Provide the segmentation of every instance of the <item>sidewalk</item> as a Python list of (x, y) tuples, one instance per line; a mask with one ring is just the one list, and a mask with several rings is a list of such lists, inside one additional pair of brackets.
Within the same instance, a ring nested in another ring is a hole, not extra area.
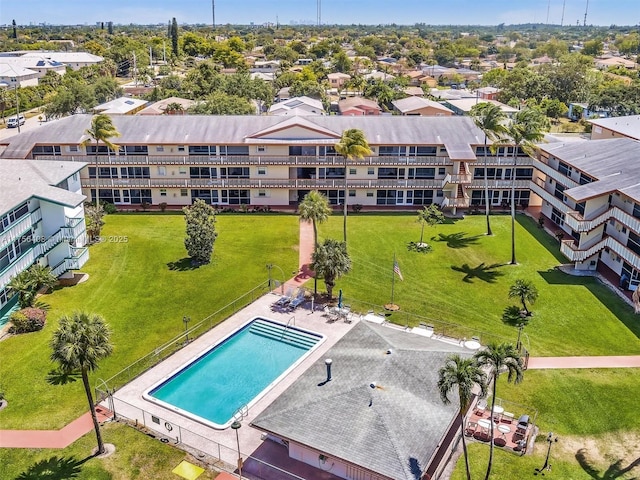
[(640, 368), (640, 356), (593, 356), (589, 357), (533, 357), (529, 359), (528, 366), (528, 370), (539, 369), (570, 369), (593, 368)]

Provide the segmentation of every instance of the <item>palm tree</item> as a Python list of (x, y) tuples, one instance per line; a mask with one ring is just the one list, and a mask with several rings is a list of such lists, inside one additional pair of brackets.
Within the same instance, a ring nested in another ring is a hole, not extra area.
[(470, 113), (475, 124), (484, 134), (484, 175), (485, 197), (485, 207), (487, 230), (487, 235), (492, 235), (490, 223), (490, 204), (487, 171), (487, 140), (496, 141), (505, 133), (505, 123), (506, 117), (498, 105), (487, 102), (482, 102), (472, 107)]
[(521, 279), (517, 279), (514, 284), (510, 287), (508, 296), (511, 298), (518, 298), (521, 302), (526, 315), (529, 317), (530, 313), (527, 307), (527, 303), (532, 304), (535, 302), (538, 297), (538, 291), (531, 281)]
[(316, 273), (316, 275), (321, 276), (324, 280), (329, 298), (331, 301), (332, 293), (336, 279), (349, 272), (351, 268), (351, 260), (347, 252), (346, 243), (331, 239), (326, 239), (322, 245), (318, 247), (312, 256), (312, 263), (311, 267)]
[(439, 207), (435, 204), (430, 204), (417, 212), (418, 216), (418, 221), (421, 225), (421, 229), (420, 244), (423, 244), (423, 237), (424, 229), (425, 225), (434, 226), (437, 224), (441, 224), (445, 221), (445, 217)]
[(39, 264), (34, 264), (11, 279), (7, 286), (18, 294), (18, 303), (21, 309), (34, 306), (35, 299), (38, 291), (44, 287), (52, 288), (58, 284), (57, 278), (53, 275), (50, 267), (46, 267)]
[(53, 334), (51, 342), (51, 360), (57, 364), (58, 369), (49, 373), (47, 378), (50, 384), (65, 384), (76, 380), (79, 374), (82, 379), (90, 409), (98, 444), (98, 454), (102, 454), (105, 450), (98, 422), (88, 377), (88, 373), (97, 369), (99, 361), (109, 356), (112, 352), (113, 346), (110, 342), (110, 330), (101, 315), (76, 312), (71, 317), (63, 316), (60, 320), (58, 328)]
[[(484, 349), (477, 352), (474, 356), (479, 366), (490, 370), (490, 379), (493, 383), (492, 388), (492, 396), (491, 413), (495, 408), (497, 381), (500, 374), (505, 370), (508, 372), (507, 382), (520, 383), (523, 379), (523, 369), (521, 357), (513, 345), (506, 343), (499, 344), (492, 342)], [(494, 423), (490, 421), (490, 455), (485, 480), (489, 479), (492, 467), (494, 447), (493, 441), (494, 429)]]
[(506, 133), (510, 139), (503, 140), (499, 143), (508, 143), (513, 145), (513, 164), (511, 176), (511, 248), (512, 252), (510, 264), (516, 265), (515, 236), (515, 189), (516, 173), (518, 153), (521, 150), (528, 155), (533, 156), (535, 151), (535, 142), (540, 142), (544, 137), (544, 133), (548, 126), (548, 121), (544, 115), (540, 110), (532, 108), (527, 108), (517, 112), (506, 129)]
[(347, 239), (347, 205), (348, 195), (347, 172), (347, 160), (362, 159), (366, 156), (371, 155), (372, 152), (366, 139), (363, 132), (358, 129), (350, 129), (343, 132), (340, 142), (335, 145), (335, 149), (337, 153), (343, 156), (344, 162), (344, 200), (343, 213), (344, 217), (343, 226), (343, 240), (346, 245)]
[[(299, 206), (298, 209), (300, 220), (308, 222), (312, 222), (314, 234), (314, 253), (318, 248), (318, 235), (317, 224), (327, 221), (332, 212), (327, 198), (319, 192), (314, 190), (306, 194)], [(314, 295), (317, 295), (317, 275), (314, 275)]]
[(98, 146), (101, 141), (110, 149), (116, 151), (119, 147), (108, 139), (115, 137), (119, 137), (120, 134), (113, 124), (111, 118), (106, 114), (98, 114), (93, 117), (91, 123), (91, 127), (84, 132), (90, 137), (81, 143), (85, 147), (93, 141), (95, 142), (95, 166), (96, 170), (95, 175), (95, 184), (96, 196), (93, 200), (98, 204), (98, 167)]
[(441, 399), (445, 405), (450, 403), (448, 396), (451, 391), (457, 388), (459, 403), (459, 409), (458, 413), (460, 425), (467, 479), (471, 480), (471, 475), (469, 466), (468, 455), (464, 431), (464, 418), (465, 414), (473, 395), (472, 391), (475, 385), (480, 387), (480, 396), (485, 398), (487, 386), (485, 374), (473, 358), (464, 358), (457, 354), (452, 354), (447, 359), (445, 364), (439, 371), (438, 387)]

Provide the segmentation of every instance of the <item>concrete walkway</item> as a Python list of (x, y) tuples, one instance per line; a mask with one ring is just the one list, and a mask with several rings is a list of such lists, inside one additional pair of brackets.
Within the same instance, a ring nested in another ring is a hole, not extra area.
[(299, 221), (299, 270), (295, 277), (285, 282), (286, 285), (294, 287), (298, 287), (314, 277), (314, 273), (309, 266), (312, 262), (312, 254), (314, 250), (314, 239), (313, 224), (310, 222)]
[(572, 357), (533, 357), (529, 359), (528, 366), (528, 370), (539, 369), (570, 369), (593, 368), (640, 368), (640, 356), (601, 356), (579, 357)]
[[(65, 448), (70, 445), (83, 436), (93, 430), (93, 422), (89, 411), (59, 430), (0, 430), (0, 448)], [(98, 421), (102, 423), (110, 418), (105, 413), (105, 412), (97, 408)]]

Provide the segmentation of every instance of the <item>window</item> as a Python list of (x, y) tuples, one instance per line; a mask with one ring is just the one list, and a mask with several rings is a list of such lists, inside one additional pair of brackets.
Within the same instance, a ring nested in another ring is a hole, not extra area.
[(559, 161), (558, 171), (564, 175), (568, 177), (570, 177), (572, 173), (572, 167), (565, 163), (561, 161)]
[(267, 197), (267, 195), (266, 190), (263, 189), (258, 191), (258, 197)]
[(161, 176), (166, 176), (166, 167), (164, 166), (158, 166), (158, 175)]
[(331, 156), (336, 156), (337, 154), (334, 147), (332, 146), (319, 146), (318, 149), (318, 154), (320, 157)]
[(640, 205), (636, 203), (634, 203), (634, 206), (632, 214), (634, 217), (640, 219)]
[(21, 219), (21, 218), (29, 213), (28, 204), (25, 202), (11, 211), (1, 217), (0, 218), (0, 233), (1, 233), (15, 222)]
[(87, 155), (95, 155), (102, 156), (111, 155), (115, 155), (115, 151), (110, 149), (105, 145), (98, 145), (97, 147), (94, 145), (87, 145), (86, 149)]
[(519, 180), (528, 180), (532, 179), (533, 175), (533, 169), (531, 168), (516, 168), (516, 179)]
[(181, 189), (180, 192), (181, 197), (185, 197), (188, 196), (188, 189)]
[(560, 226), (564, 225), (564, 223), (565, 215), (561, 212), (556, 209), (557, 208), (552, 208), (552, 211), (551, 220), (555, 223)]
[(370, 175), (374, 175), (375, 173), (375, 169), (372, 167), (368, 167), (367, 174)]
[(397, 146), (379, 146), (379, 156), (406, 156), (406, 147), (402, 146), (403, 147)]
[(220, 155), (237, 156), (249, 156), (249, 146), (220, 146)]
[(185, 152), (185, 146), (178, 146), (177, 148), (178, 152)]
[(366, 192), (366, 197), (369, 197), (370, 198), (374, 196), (374, 193), (372, 192), (368, 192), (370, 191)]
[[(243, 190), (236, 189), (232, 190), (228, 190), (228, 202), (231, 205), (250, 204), (250, 199), (249, 190)], [(225, 194), (227, 191), (223, 189), (222, 194), (224, 203)]]
[(187, 174), (187, 167), (179, 167), (179, 174)]
[(350, 168), (349, 171), (349, 175), (356, 175), (357, 173), (357, 169), (355, 168)]
[(435, 179), (435, 168), (408, 168), (408, 179)]
[(319, 192), (326, 196), (329, 201), (329, 205), (339, 205), (344, 203), (344, 190), (340, 189), (341, 190), (320, 190)]
[(167, 190), (165, 189), (160, 189), (160, 196), (165, 197), (167, 196)]
[(435, 156), (437, 152), (437, 147), (433, 146), (410, 146), (409, 149), (409, 156)]
[(78, 152), (78, 146), (72, 145), (73, 146), (69, 146), (69, 151), (72, 152)]
[(304, 146), (289, 146), (289, 156), (316, 156), (316, 146), (310, 146), (306, 145)]
[(257, 146), (257, 152), (260, 153), (265, 153), (267, 151), (267, 147), (265, 146)]
[(579, 202), (581, 203), (576, 203), (575, 208), (575, 209), (580, 215), (584, 216), (585, 206), (586, 202)]
[(35, 157), (39, 155), (56, 156), (61, 156), (61, 150), (60, 146), (46, 145), (41, 145), (39, 146), (35, 146), (32, 151), (32, 155)]
[(162, 146), (156, 146), (155, 148), (156, 152), (164, 152), (164, 147)]
[(260, 175), (266, 175), (267, 173), (267, 167), (258, 167), (257, 170), (257, 174)]
[(152, 197), (150, 189), (129, 189), (130, 202), (135, 204), (150, 203), (152, 202)]
[(217, 178), (217, 167), (189, 167), (190, 178), (196, 178), (213, 179)]
[(564, 201), (564, 195), (563, 193), (566, 188), (565, 186), (557, 182), (556, 183), (554, 194), (555, 197), (560, 199)]
[(593, 182), (594, 180), (593, 178), (581, 172), (579, 181), (580, 185), (582, 185)]
[[(434, 193), (433, 190), (414, 190), (407, 192), (407, 203), (411, 203), (414, 205), (428, 205), (433, 203), (433, 197)], [(412, 198), (412, 202), (409, 202), (410, 198)]]
[(150, 178), (149, 167), (120, 167), (121, 178)]
[(341, 179), (345, 178), (345, 168), (335, 168), (318, 168), (318, 179)]
[(354, 190), (349, 190), (349, 197), (356, 197), (356, 191)]
[(192, 203), (197, 199), (201, 200), (208, 204), (218, 204), (219, 202), (218, 190), (200, 189), (195, 190), (191, 190), (191, 195)]
[(148, 147), (141, 145), (130, 145), (128, 146), (120, 146), (119, 150), (119, 154), (122, 155), (133, 156), (148, 155)]
[(216, 146), (202, 145), (190, 145), (189, 148), (189, 156), (216, 156)]
[(379, 205), (396, 205), (399, 191), (395, 190), (378, 190), (376, 196), (377, 197), (376, 204)]
[(220, 178), (238, 178), (248, 179), (250, 178), (249, 171), (249, 167), (221, 167), (220, 170)]
[(445, 167), (442, 167), (438, 168), (438, 175), (441, 176), (445, 176), (446, 174), (446, 169)]
[(441, 198), (445, 195), (444, 194), (443, 190), (437, 190), (436, 192), (436, 196), (440, 198)]
[[(403, 179), (405, 176), (405, 168), (400, 168), (378, 167), (378, 179)], [(432, 171), (435, 169), (431, 169)]]

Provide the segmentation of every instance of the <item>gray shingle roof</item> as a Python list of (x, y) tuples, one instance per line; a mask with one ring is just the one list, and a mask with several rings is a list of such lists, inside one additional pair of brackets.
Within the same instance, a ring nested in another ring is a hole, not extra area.
[[(301, 119), (273, 116), (185, 116), (112, 116), (113, 123), (122, 135), (115, 140), (118, 145), (148, 145), (221, 144), (233, 145), (250, 143), (246, 137), (253, 137), (255, 132), (270, 131), (282, 123), (291, 127), (297, 121), (309, 127), (312, 123), (317, 130), (331, 131), (338, 140), (343, 131), (352, 128), (362, 129), (370, 145), (435, 145), (444, 144), (448, 150), (458, 150), (459, 145), (479, 145), (483, 134), (473, 123), (471, 119), (463, 117), (363, 116), (359, 117), (323, 116), (306, 117)], [(49, 122), (34, 130), (0, 141), (0, 145), (9, 145), (1, 156), (7, 158), (25, 158), (36, 144), (51, 145), (77, 145), (88, 137), (83, 133), (90, 125), (91, 115), (74, 115), (53, 122)], [(282, 129), (283, 134), (279, 137), (283, 142), (295, 144), (297, 138), (288, 138), (286, 129)], [(309, 138), (324, 138), (316, 133)]]
[(0, 163), (0, 213), (6, 212), (32, 197), (36, 197), (71, 207), (75, 207), (83, 202), (86, 197), (55, 186), (83, 168), (85, 163), (67, 162), (19, 160), (10, 160), (2, 159)]
[(597, 140), (575, 143), (560, 143), (544, 145), (540, 145), (541, 150), (545, 151), (566, 163), (596, 179), (598, 181), (565, 190), (565, 194), (578, 202), (612, 192), (619, 191), (640, 203), (640, 142), (624, 138)]
[(632, 116), (616, 117), (597, 119), (589, 120), (593, 125), (600, 126), (634, 139), (640, 140), (640, 115), (634, 115)]
[[(326, 378), (324, 359), (317, 361), (277, 399), (252, 422), (254, 426), (317, 450), (395, 479), (417, 479), (435, 452), (457, 413), (458, 403), (455, 395), (451, 396), (452, 404), (442, 404), (437, 388), (438, 370), (451, 352), (469, 355), (463, 348), (385, 327), (360, 322), (325, 355), (333, 360), (333, 380), (319, 386)], [(379, 388), (370, 388), (372, 382), (376, 383)], [(392, 354), (385, 353), (392, 348)]]

